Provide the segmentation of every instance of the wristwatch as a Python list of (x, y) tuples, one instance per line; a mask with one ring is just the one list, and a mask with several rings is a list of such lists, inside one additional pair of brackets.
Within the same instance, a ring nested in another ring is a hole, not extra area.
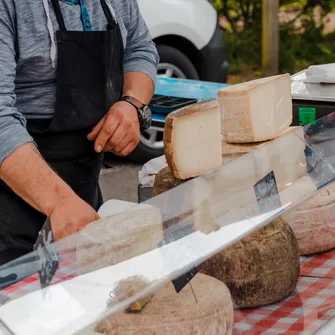
[(140, 101), (133, 97), (129, 96), (124, 96), (119, 100), (127, 102), (137, 109), (138, 116), (140, 127), (140, 131), (142, 132), (146, 130), (151, 126), (152, 118), (152, 114), (150, 108), (146, 105), (140, 102)]

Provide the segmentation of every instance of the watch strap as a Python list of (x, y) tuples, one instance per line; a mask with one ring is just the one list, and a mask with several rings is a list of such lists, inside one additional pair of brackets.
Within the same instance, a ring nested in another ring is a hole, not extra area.
[(122, 98), (121, 96), (121, 101), (125, 101), (131, 104), (132, 105), (138, 110), (142, 109), (145, 105), (135, 98), (130, 96), (123, 96)]

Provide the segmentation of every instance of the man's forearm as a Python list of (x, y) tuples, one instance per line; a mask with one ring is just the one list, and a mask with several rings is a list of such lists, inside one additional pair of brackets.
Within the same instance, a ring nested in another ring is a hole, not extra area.
[(29, 143), (20, 147), (5, 159), (0, 167), (0, 178), (17, 194), (33, 207), (44, 214), (49, 216), (56, 205), (60, 200), (75, 194), (72, 190), (47, 164), (40, 155), (38, 151), (33, 143)]
[(137, 99), (143, 103), (148, 104), (151, 100), (154, 92), (155, 86), (154, 82), (150, 77), (145, 74), (138, 72), (127, 72), (124, 77), (124, 83), (123, 96), (131, 96)]

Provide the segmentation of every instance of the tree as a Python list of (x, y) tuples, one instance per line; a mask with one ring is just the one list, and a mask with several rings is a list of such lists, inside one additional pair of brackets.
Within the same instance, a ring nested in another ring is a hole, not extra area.
[[(325, 36), (323, 32), (324, 17), (335, 9), (335, 0), (280, 0), (280, 10), (289, 13), (288, 17), (290, 21), (280, 22), (279, 28), (280, 34), (279, 63), (281, 72), (295, 72), (297, 65), (299, 69), (304, 68), (309, 64), (318, 64), (328, 62), (335, 62), (335, 32)], [(261, 57), (262, 43), (261, 45), (262, 35), (262, 0), (212, 0), (220, 16), (225, 18), (225, 22), (223, 34), (227, 45), (229, 58), (231, 73), (240, 73), (244, 71), (260, 71), (262, 62)], [(314, 15), (316, 8), (319, 15), (318, 20)]]
[[(234, 32), (236, 32), (241, 29), (249, 29), (256, 24), (260, 25), (262, 8), (262, 0), (214, 0), (214, 4), (219, 14), (225, 17), (229, 24), (229, 29)], [(321, 14), (324, 16), (335, 9), (335, 0), (280, 0), (280, 5), (282, 9), (285, 9), (296, 13), (296, 15), (292, 21), (303, 16), (310, 16), (311, 12), (317, 7), (321, 7)]]

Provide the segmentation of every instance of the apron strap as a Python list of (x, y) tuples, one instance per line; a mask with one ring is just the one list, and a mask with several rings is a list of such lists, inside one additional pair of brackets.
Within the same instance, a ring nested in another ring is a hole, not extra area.
[(64, 21), (63, 15), (62, 15), (60, 7), (59, 2), (58, 0), (51, 0), (55, 13), (60, 30), (65, 31), (67, 31), (66, 28)]
[[(110, 29), (115, 29), (113, 28), (117, 27), (117, 23), (112, 14), (111, 11), (106, 3), (106, 0), (100, 0), (101, 5), (106, 18)], [(67, 31), (64, 20), (63, 16), (60, 9), (59, 0), (51, 0), (55, 13), (57, 20), (59, 26), (62, 31)]]
[(117, 27), (117, 23), (112, 14), (111, 11), (108, 6), (106, 2), (106, 0), (100, 0), (101, 5), (107, 20), (108, 21), (109, 29), (115, 29), (113, 28)]

